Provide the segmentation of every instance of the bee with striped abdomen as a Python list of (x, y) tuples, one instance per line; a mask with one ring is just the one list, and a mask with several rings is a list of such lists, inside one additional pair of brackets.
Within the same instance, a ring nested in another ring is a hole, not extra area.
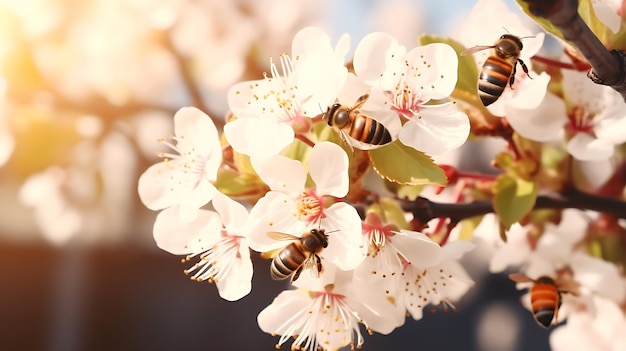
[(359, 109), (362, 107), (369, 98), (369, 94), (365, 94), (358, 98), (354, 106), (350, 107), (336, 103), (329, 107), (323, 116), (323, 120), (330, 126), (338, 130), (342, 139), (353, 152), (353, 145), (361, 149), (366, 149), (373, 148), (385, 145), (391, 142), (392, 138), (388, 129), (381, 123), (371, 117), (361, 113)]
[(318, 274), (322, 272), (322, 266), (321, 259), (318, 255), (322, 250), (328, 246), (328, 236), (325, 232), (325, 229), (313, 229), (305, 233), (300, 237), (286, 233), (274, 232), (268, 232), (267, 235), (271, 238), (277, 240), (288, 240), (293, 241), (281, 250), (273, 259), (270, 268), (271, 277), (276, 280), (283, 280), (292, 275), (291, 282), (296, 281), (304, 269), (311, 268), (315, 268)]
[(545, 328), (549, 328), (554, 323), (558, 320), (558, 313), (562, 300), (562, 293), (569, 293), (578, 297), (578, 289), (574, 282), (570, 281), (559, 281), (547, 276), (542, 276), (536, 279), (532, 279), (522, 274), (517, 273), (509, 274), (509, 278), (514, 281), (520, 283), (532, 282), (533, 284), (530, 290), (531, 306), (534, 319), (539, 325)]
[(510, 34), (504, 34), (493, 45), (487, 46), (474, 46), (463, 51), (460, 55), (469, 55), (482, 50), (493, 49), (492, 55), (487, 58), (481, 70), (478, 83), (478, 94), (484, 106), (487, 106), (495, 102), (502, 94), (507, 84), (512, 88), (515, 80), (516, 68), (517, 63), (520, 64), (524, 72), (530, 78), (526, 64), (519, 58), (523, 47), (520, 37)]

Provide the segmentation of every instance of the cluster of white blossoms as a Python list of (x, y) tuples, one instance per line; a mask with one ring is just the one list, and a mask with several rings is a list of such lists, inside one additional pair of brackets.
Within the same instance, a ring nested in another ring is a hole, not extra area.
[[(522, 226), (516, 223), (507, 233), (507, 242), (503, 243), (495, 236), (497, 223), (492, 216), (486, 216), (474, 234), (483, 239), (495, 248), (489, 266), (490, 272), (497, 273), (512, 268), (534, 280), (543, 276), (550, 277), (564, 285), (559, 287), (562, 291), (562, 304), (558, 311), (558, 323), (568, 319), (567, 324), (556, 329), (551, 336), (551, 342), (555, 350), (566, 350), (569, 344), (561, 335), (569, 335), (580, 328), (581, 324), (589, 325), (591, 321), (604, 319), (603, 314), (610, 310), (620, 311), (622, 321), (624, 316), (620, 308), (626, 301), (626, 280), (616, 265), (590, 255), (581, 244), (584, 240), (591, 218), (580, 210), (563, 210), (561, 222), (559, 226), (548, 224), (541, 236), (537, 237), (536, 229), (531, 225)], [(591, 328), (579, 335), (579, 339), (592, 338), (592, 334), (600, 332)], [(532, 311), (529, 292), (522, 296), (522, 304)], [(530, 283), (518, 283), (520, 289), (530, 288)], [(610, 330), (619, 326), (613, 324)], [(587, 348), (600, 350), (604, 348)]]
[[(335, 102), (353, 104), (360, 95), (369, 94), (370, 98), (364, 108), (388, 128), (396, 140), (429, 154), (442, 153), (463, 145), (469, 134), (469, 119), (448, 99), (457, 81), (457, 55), (447, 44), (432, 44), (407, 50), (385, 33), (375, 33), (368, 36), (358, 45), (354, 62), (356, 75), (346, 69), (345, 56), (349, 47), (346, 36), (333, 48), (327, 34), (320, 29), (308, 27), (295, 35), (291, 55), (284, 54), (270, 61), (270, 74), (259, 80), (236, 84), (229, 93), (229, 105), (235, 118), (224, 127), (225, 140), (238, 155), (248, 155), (254, 172), (269, 189), (249, 208), (221, 193), (216, 185), (220, 167), (237, 167), (231, 164), (225, 166), (219, 134), (210, 117), (196, 108), (188, 107), (179, 110), (174, 117), (175, 133), (171, 141), (161, 140), (175, 152), (158, 154), (163, 160), (146, 170), (139, 180), (139, 195), (146, 207), (159, 212), (153, 230), (158, 247), (181, 256), (192, 265), (185, 271), (193, 280), (215, 282), (221, 298), (239, 300), (251, 291), (252, 265), (250, 249), (279, 260), (278, 252), (298, 252), (289, 246), (314, 229), (324, 229), (328, 244), (312, 255), (320, 257), (321, 267), (289, 257), (297, 266), (304, 265), (304, 272), (292, 282), (294, 289), (283, 291), (258, 317), (259, 326), (266, 332), (281, 335), (277, 345), (285, 344), (293, 335), (292, 349), (330, 350), (349, 345), (358, 347), (363, 344), (361, 325), (369, 332), (388, 333), (403, 324), (408, 313), (415, 319), (420, 319), (425, 306), (444, 304), (448, 308), (474, 284), (457, 260), (474, 246), (470, 242), (454, 241), (441, 246), (426, 235), (403, 228), (370, 211), (365, 219), (346, 198), (350, 190), (350, 156), (340, 144), (316, 138), (310, 130), (314, 123), (326, 124), (317, 117)], [(288, 158), (290, 148), (305, 137), (307, 151), (298, 159)], [(270, 232), (292, 235), (292, 240), (277, 240)], [(271, 274), (264, 265), (262, 274)]]

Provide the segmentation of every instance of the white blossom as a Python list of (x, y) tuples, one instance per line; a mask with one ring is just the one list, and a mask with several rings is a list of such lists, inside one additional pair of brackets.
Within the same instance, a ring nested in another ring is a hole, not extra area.
[(212, 183), (216, 180), (218, 169), (222, 161), (222, 152), (217, 130), (211, 118), (197, 108), (191, 107), (180, 108), (174, 117), (175, 135), (172, 139), (177, 143), (175, 145), (167, 141), (161, 141), (173, 149), (176, 153), (158, 153), (163, 161), (148, 168), (139, 178), (138, 189), (139, 195), (144, 205), (152, 210), (159, 210), (174, 206), (180, 206), (180, 210), (193, 218), (195, 210), (208, 203), (217, 191)]
[(160, 248), (170, 253), (178, 255), (187, 255), (183, 262), (198, 260), (195, 264), (185, 271), (194, 280), (215, 283), (222, 298), (231, 301), (237, 300), (250, 293), (253, 269), (246, 237), (247, 233), (245, 227), (248, 215), (248, 211), (240, 204), (218, 192), (213, 199), (212, 203), (216, 211), (199, 210), (197, 217), (192, 221), (182, 221), (177, 207), (171, 207), (160, 212), (155, 221), (154, 228), (154, 237), (157, 244)]

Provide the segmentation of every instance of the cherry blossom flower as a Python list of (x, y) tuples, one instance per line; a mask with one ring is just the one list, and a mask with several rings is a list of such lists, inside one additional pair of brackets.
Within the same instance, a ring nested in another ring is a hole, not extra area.
[[(464, 253), (473, 249), (474, 245), (466, 241), (452, 241), (442, 247), (422, 233), (404, 230), (398, 231), (390, 231), (388, 226), (364, 226), (372, 231), (366, 235), (370, 238), (370, 255), (355, 271), (355, 285), (362, 288), (356, 289), (361, 299), (366, 302), (381, 300), (382, 291), (388, 303), (377, 313), (394, 314), (390, 319), (400, 323), (394, 325), (388, 322), (387, 327), (402, 325), (405, 311), (410, 313), (414, 319), (421, 319), (423, 308), (429, 305), (445, 304), (446, 308), (461, 297), (474, 284), (458, 261)], [(372, 293), (373, 288), (364, 288), (367, 286), (380, 286), (380, 291)]]
[(404, 144), (432, 155), (441, 154), (459, 147), (465, 142), (469, 134), (469, 120), (466, 115), (458, 110), (453, 102), (437, 102), (450, 96), (457, 81), (458, 58), (453, 49), (447, 44), (437, 43), (417, 47), (407, 52), (405, 47), (399, 44), (396, 39), (387, 33), (378, 32), (367, 35), (357, 46), (354, 57), (354, 69), (358, 77), (371, 85), (373, 90), (378, 90), (384, 93), (387, 98), (381, 109), (392, 109), (408, 120), (399, 132), (399, 139)]
[(237, 300), (247, 295), (251, 290), (251, 282), (253, 269), (246, 237), (245, 224), (249, 213), (244, 206), (218, 192), (214, 197), (212, 203), (216, 211), (200, 210), (194, 221), (182, 221), (175, 206), (171, 207), (160, 212), (155, 221), (154, 228), (154, 238), (159, 248), (176, 255), (187, 255), (183, 262), (198, 260), (194, 265), (185, 271), (194, 280), (215, 283), (222, 298), (231, 301)]
[(314, 228), (322, 228), (330, 233), (328, 247), (321, 252), (322, 258), (334, 263), (341, 269), (347, 270), (355, 268), (365, 257), (365, 248), (360, 246), (361, 232), (361, 220), (355, 208), (344, 202), (332, 202), (334, 198), (340, 198), (346, 195), (349, 187), (348, 168), (348, 159), (344, 150), (339, 146), (330, 142), (321, 142), (314, 146), (308, 161), (308, 170), (316, 187), (306, 186), (307, 172), (301, 162), (277, 155), (256, 169), (259, 175), (271, 190), (255, 204), (250, 214), (250, 247), (255, 251), (266, 252), (282, 248), (291, 242), (270, 239), (266, 232), (275, 231), (298, 236)]
[(315, 27), (307, 27), (298, 32), (293, 39), (291, 56), (284, 54), (280, 56), (278, 64), (270, 58), (270, 75), (266, 75), (265, 79), (235, 84), (229, 91), (228, 100), (230, 108), (237, 119), (227, 124), (224, 129), (227, 140), (237, 152), (265, 160), (277, 154), (294, 140), (294, 125), (301, 124), (307, 125), (308, 120), (323, 112), (319, 106), (325, 107), (334, 102), (346, 79), (347, 73), (344, 63), (349, 42), (347, 36), (342, 37), (335, 48), (331, 47), (329, 36), (322, 30)]
[[(595, 296), (589, 305), (584, 305), (570, 313), (567, 324), (557, 328), (550, 334), (550, 343), (551, 349), (555, 351), (576, 350), (576, 349), (594, 351), (616, 351), (626, 349), (626, 318), (619, 305), (610, 300)], [(589, 314), (590, 309), (595, 310), (595, 314)]]
[(609, 159), (614, 153), (616, 147), (626, 141), (626, 135), (621, 132), (626, 126), (626, 105), (620, 95), (612, 88), (596, 84), (589, 80), (584, 72), (580, 72), (569, 70), (563, 70), (563, 87), (564, 101), (548, 93), (542, 104), (534, 111), (524, 111), (517, 109), (511, 109), (507, 117), (514, 129), (524, 137), (538, 141), (549, 141), (564, 135), (568, 136), (567, 150), (575, 158), (582, 161), (599, 161)]
[(176, 141), (176, 145), (172, 144), (167, 141), (161, 141), (178, 153), (162, 153), (158, 154), (164, 160), (148, 168), (139, 178), (138, 190), (141, 200), (146, 207), (152, 210), (159, 210), (179, 205), (181, 214), (185, 213), (192, 220), (194, 211), (209, 202), (217, 190), (212, 184), (216, 179), (218, 169), (222, 161), (221, 148), (217, 130), (211, 118), (201, 111), (193, 107), (183, 107), (174, 115), (175, 136), (171, 138)]
[(360, 348), (365, 343), (358, 324), (365, 324), (367, 331), (372, 333), (353, 305), (358, 303), (354, 296), (354, 290), (349, 280), (350, 274), (329, 267), (319, 279), (309, 279), (305, 277), (295, 283), (300, 289), (283, 291), (276, 297), (270, 305), (260, 312), (257, 319), (260, 327), (265, 332), (281, 336), (276, 346), (278, 348), (288, 341), (290, 337), (294, 338), (290, 350), (335, 350), (348, 344), (353, 348)]
[[(522, 18), (517, 14), (509, 10), (505, 3), (500, 0), (479, 0), (459, 27), (453, 32), (452, 37), (458, 40), (467, 48), (482, 45), (486, 46), (493, 45), (498, 38), (503, 34), (509, 33), (522, 38), (523, 48), (519, 57), (527, 66), (529, 70), (529, 75), (534, 79), (530, 79), (517, 64), (514, 88), (506, 88), (498, 100), (487, 107), (490, 112), (497, 116), (509, 116), (507, 109), (513, 108), (525, 111), (530, 111), (536, 108), (541, 102), (546, 94), (547, 88), (550, 78), (548, 74), (544, 72), (537, 75), (532, 72), (532, 61), (529, 59), (541, 49), (545, 35), (544, 33), (535, 33), (523, 23)], [(486, 60), (491, 54), (491, 50), (483, 50), (473, 55), (480, 70)]]

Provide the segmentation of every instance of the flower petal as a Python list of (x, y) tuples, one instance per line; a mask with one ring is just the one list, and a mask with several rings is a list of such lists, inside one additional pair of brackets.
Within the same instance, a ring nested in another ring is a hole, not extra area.
[(568, 152), (576, 159), (584, 161), (591, 161), (604, 160), (610, 158), (613, 154), (615, 149), (613, 144), (607, 141), (598, 139), (584, 132), (581, 132), (576, 134), (573, 138), (568, 141), (567, 148)]
[(258, 252), (266, 252), (286, 246), (290, 242), (274, 240), (266, 235), (270, 231), (276, 231), (299, 236), (306, 230), (306, 224), (297, 220), (294, 214), (296, 208), (296, 204), (292, 198), (281, 192), (275, 191), (270, 191), (264, 197), (259, 200), (251, 210), (247, 222), (249, 247)]
[(400, 232), (393, 236), (390, 240), (394, 248), (404, 256), (414, 267), (423, 268), (429, 267), (440, 263), (442, 251), (440, 246), (432, 240), (422, 233), (405, 230), (401, 230)]
[(323, 250), (322, 256), (337, 266), (340, 270), (351, 270), (357, 267), (366, 257), (367, 248), (362, 245), (362, 235), (361, 220), (355, 208), (346, 203), (336, 203), (325, 210), (326, 217), (322, 221), (322, 225), (329, 237), (328, 247)]
[[(389, 34), (381, 32), (374, 32), (364, 37), (358, 45), (355, 51), (353, 63), (354, 69), (359, 78), (369, 83), (377, 82), (381, 78), (381, 74), (395, 67), (399, 68), (402, 63), (401, 58), (405, 56), (406, 49), (398, 43), (396, 39)], [(393, 82), (390, 76), (388, 79), (384, 79), (380, 81), (380, 89), (387, 90), (393, 89)]]
[(322, 142), (315, 145), (309, 159), (309, 172), (316, 185), (316, 191), (318, 195), (329, 195), (337, 197), (344, 197), (347, 193), (349, 189), (348, 164), (348, 157), (344, 150), (336, 144), (329, 142)]
[(228, 268), (229, 272), (223, 279), (216, 282), (220, 297), (229, 301), (237, 301), (250, 293), (252, 286), (251, 282), (253, 274), (253, 268), (249, 250), (248, 245), (239, 245), (238, 257), (232, 260)]
[(297, 315), (312, 302), (308, 292), (301, 290), (286, 290), (276, 296), (270, 305), (269, 305), (260, 312), (257, 318), (260, 329), (267, 333), (275, 334), (279, 332), (284, 323), (286, 318)]
[(260, 178), (273, 190), (289, 193), (300, 193), (305, 189), (305, 185), (307, 174), (305, 167), (300, 162), (281, 155), (277, 155), (259, 165), (257, 160), (253, 159), (253, 165)]
[(174, 122), (177, 147), (180, 151), (183, 154), (191, 150), (200, 155), (210, 163), (205, 166), (206, 175), (210, 180), (215, 181), (217, 174), (217, 170), (221, 164), (222, 160), (221, 146), (217, 130), (211, 118), (206, 114), (200, 110), (194, 107), (183, 107), (177, 111), (174, 117)]
[(506, 116), (514, 130), (524, 137), (535, 141), (544, 142), (563, 138), (563, 129), (568, 120), (566, 113), (566, 107), (564, 101), (551, 93), (547, 93), (542, 103), (536, 109), (517, 108), (510, 105), (506, 106)]
[[(219, 192), (216, 192), (212, 202), (214, 208), (220, 216), (223, 223), (224, 227), (230, 231), (241, 227), (245, 224), (248, 217), (248, 212), (244, 206), (238, 202)], [(247, 233), (239, 233), (244, 235)]]
[(294, 132), (292, 128), (287, 125), (268, 118), (241, 118), (228, 123), (224, 127), (224, 133), (229, 143), (235, 151), (249, 156), (253, 158), (258, 158), (262, 160), (277, 154), (294, 140)]
[(450, 45), (442, 43), (434, 43), (423, 46), (419, 46), (408, 52), (404, 59), (409, 64), (420, 73), (417, 79), (407, 80), (415, 85), (410, 87), (415, 91), (421, 91), (421, 100), (426, 101), (433, 99), (440, 99), (447, 98), (452, 92), (457, 82), (457, 76), (458, 58), (456, 53)]
[(442, 105), (424, 106), (420, 112), (422, 118), (413, 118), (404, 124), (399, 134), (400, 141), (404, 144), (431, 155), (439, 155), (459, 147), (466, 141), (469, 134), (470, 128), (469, 120), (466, 114), (457, 110), (455, 104), (444, 104)]
[(179, 211), (177, 207), (171, 207), (160, 212), (156, 217), (153, 229), (153, 235), (158, 247), (170, 253), (177, 255), (183, 255), (191, 253), (199, 249), (201, 245), (206, 244), (204, 241), (200, 244), (198, 237), (213, 233), (218, 233), (222, 225), (219, 215), (216, 212), (204, 210), (200, 210), (195, 221), (191, 222), (183, 222), (179, 215)]

